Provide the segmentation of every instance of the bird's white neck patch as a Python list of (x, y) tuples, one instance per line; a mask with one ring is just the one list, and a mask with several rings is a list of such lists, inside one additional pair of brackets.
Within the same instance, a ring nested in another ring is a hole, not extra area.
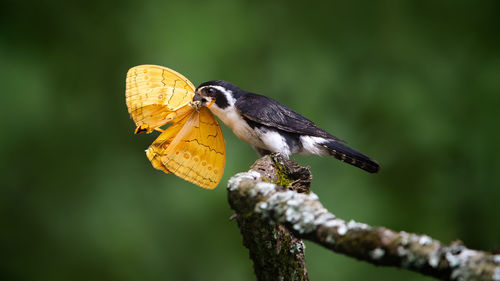
[(219, 91), (225, 96), (229, 105), (230, 106), (234, 106), (234, 105), (236, 101), (232, 94), (234, 93), (232, 91), (225, 88), (221, 86), (209, 86), (211, 87), (218, 90)]

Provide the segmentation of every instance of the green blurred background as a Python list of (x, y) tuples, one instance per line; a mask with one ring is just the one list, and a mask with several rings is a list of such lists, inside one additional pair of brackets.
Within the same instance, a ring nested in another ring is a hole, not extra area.
[[(488, 250), (500, 247), (499, 174), (500, 170), (500, 39), (500, 2), (496, 1), (196, 1), (8, 1), (0, 3), (0, 68), (2, 113), (0, 215), (0, 280), (254, 280), (253, 269), (235, 222), (227, 221), (232, 213), (226, 199), (225, 183), (235, 173), (247, 170), (258, 156), (223, 126), (227, 150), (226, 171), (218, 189), (208, 191), (153, 169), (143, 152), (156, 136), (136, 135), (125, 105), (125, 76), (128, 68), (140, 64), (160, 64), (179, 71), (196, 84), (213, 79), (229, 80), (245, 89), (277, 99), (382, 163), (381, 173), (372, 175), (329, 158), (295, 157), (300, 164), (312, 166), (314, 192), (318, 193), (324, 205), (339, 217), (411, 232), (425, 233), (444, 242), (461, 239), (470, 247)], [(306, 257), (311, 280), (431, 280), (415, 273), (389, 268), (380, 268), (330, 252), (307, 242)]]

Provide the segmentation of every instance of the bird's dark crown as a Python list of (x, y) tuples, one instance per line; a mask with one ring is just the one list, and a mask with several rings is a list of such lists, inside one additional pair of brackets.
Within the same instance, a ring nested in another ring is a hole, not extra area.
[(208, 81), (201, 84), (197, 87), (196, 92), (199, 88), (209, 86), (219, 86), (232, 92), (233, 97), (237, 99), (237, 98), (246, 92), (244, 91), (235, 85), (229, 82), (221, 80), (214, 80), (212, 81)]

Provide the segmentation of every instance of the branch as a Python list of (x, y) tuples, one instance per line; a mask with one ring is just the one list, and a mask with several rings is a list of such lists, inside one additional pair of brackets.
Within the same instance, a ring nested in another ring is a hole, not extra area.
[[(486, 252), (467, 248), (460, 241), (446, 245), (426, 235), (409, 233), (402, 231), (398, 232), (382, 227), (377, 227), (353, 221), (347, 222), (335, 216), (322, 206), (317, 195), (307, 190), (311, 179), (308, 170), (278, 156), (265, 156), (257, 161), (249, 172), (237, 174), (230, 179), (228, 186), (228, 196), (231, 207), (236, 211), (238, 223), (244, 238), (244, 244), (249, 248), (258, 280), (308, 280), (304, 260), (304, 250), (302, 242), (299, 238), (315, 242), (332, 251), (377, 265), (390, 266), (407, 269), (444, 280), (485, 280), (500, 281), (500, 256)], [(290, 190), (268, 182), (282, 182), (287, 178), (295, 190)], [(301, 278), (290, 274), (299, 269)], [(288, 257), (276, 258), (280, 253)], [(295, 177), (288, 178), (295, 173)]]
[[(301, 239), (297, 238), (293, 235), (283, 225), (273, 223), (263, 219), (262, 214), (254, 211), (255, 207), (250, 198), (257, 196), (257, 190), (253, 193), (253, 187), (259, 178), (259, 184), (270, 189), (277, 187), (273, 184), (262, 182), (259, 173), (255, 172), (256, 169), (274, 182), (283, 182), (288, 180), (285, 178), (278, 179), (278, 175), (283, 175), (276, 172), (275, 165), (269, 165), (271, 162), (271, 158), (267, 157), (267, 161), (258, 161), (251, 167), (255, 170), (248, 173), (239, 174), (231, 179), (229, 185), (228, 199), (231, 206), (236, 212), (236, 218), (241, 233), (243, 237), (243, 243), (249, 250), (250, 256), (254, 263), (254, 270), (257, 276), (257, 280), (288, 280), (307, 281), (308, 277), (305, 265), (304, 250), (305, 247)], [(300, 186), (308, 186), (307, 182), (311, 183), (308, 174), (308, 169), (295, 165), (289, 164), (303, 181), (298, 180), (297, 183), (305, 182)], [(232, 188), (232, 186), (244, 186), (248, 183), (248, 189), (242, 189), (247, 191), (240, 193), (238, 188)], [(252, 196), (247, 196), (246, 192), (252, 193)]]

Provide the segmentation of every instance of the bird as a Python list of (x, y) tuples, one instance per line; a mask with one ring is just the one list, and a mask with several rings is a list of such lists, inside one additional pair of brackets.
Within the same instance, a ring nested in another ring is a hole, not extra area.
[(202, 83), (196, 88), (193, 101), (205, 106), (227, 126), (228, 126), (237, 137), (252, 146), (261, 157), (273, 153), (278, 153), (288, 159), (292, 154), (309, 155), (330, 156), (371, 173), (377, 173), (380, 167), (378, 163), (360, 152), (346, 145), (345, 141), (332, 135), (314, 124), (313, 122), (272, 98), (243, 90), (229, 82), (221, 80), (215, 80)]

